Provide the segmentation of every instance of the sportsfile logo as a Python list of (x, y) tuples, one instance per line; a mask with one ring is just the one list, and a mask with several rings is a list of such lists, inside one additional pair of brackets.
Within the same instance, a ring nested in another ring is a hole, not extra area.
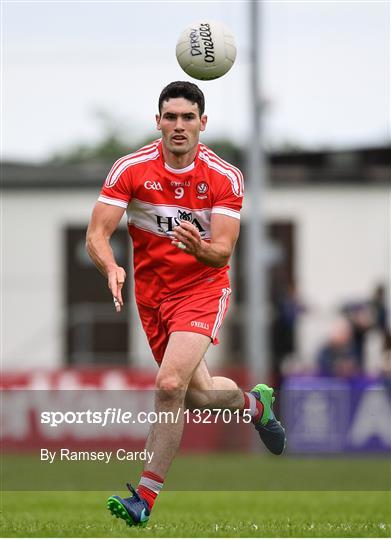
[(176, 216), (162, 216), (155, 213), (156, 222), (160, 233), (168, 234), (168, 235), (172, 234), (174, 227), (180, 225), (181, 221), (187, 221), (193, 224), (197, 228), (200, 233), (201, 237), (205, 236), (206, 232), (196, 217), (193, 216), (192, 212), (181, 211), (179, 208)]
[(144, 187), (148, 190), (164, 191), (159, 181), (147, 180), (144, 182)]

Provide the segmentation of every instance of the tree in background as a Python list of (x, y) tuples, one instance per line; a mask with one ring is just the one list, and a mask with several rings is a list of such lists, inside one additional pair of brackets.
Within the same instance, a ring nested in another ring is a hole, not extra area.
[[(60, 164), (72, 164), (101, 161), (104, 162), (113, 162), (120, 157), (136, 150), (149, 143), (158, 137), (156, 132), (144, 136), (140, 138), (135, 138), (129, 126), (124, 124), (122, 119), (115, 118), (108, 112), (101, 110), (96, 110), (94, 116), (100, 125), (101, 135), (97, 141), (88, 143), (78, 143), (66, 150), (53, 155), (49, 162)], [(243, 166), (243, 150), (227, 139), (222, 138), (218, 139), (205, 141), (220, 157), (241, 167)]]

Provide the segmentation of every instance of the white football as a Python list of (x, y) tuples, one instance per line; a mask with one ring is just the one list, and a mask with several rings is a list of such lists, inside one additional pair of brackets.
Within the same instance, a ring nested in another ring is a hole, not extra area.
[(223, 23), (209, 20), (201, 20), (194, 23), (184, 30), (180, 36), (176, 48), (176, 55), (178, 62), (181, 67), (190, 77), (200, 80), (212, 80), (220, 77), (227, 73), (233, 65), (236, 57), (236, 48), (234, 35)]

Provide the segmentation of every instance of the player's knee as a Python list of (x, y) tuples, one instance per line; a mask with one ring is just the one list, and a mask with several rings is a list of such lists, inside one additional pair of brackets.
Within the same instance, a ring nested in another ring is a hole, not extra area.
[(171, 375), (159, 375), (156, 380), (156, 387), (158, 391), (159, 391), (161, 395), (167, 394), (168, 396), (172, 395), (176, 395), (179, 393), (186, 391), (186, 385), (179, 377)]

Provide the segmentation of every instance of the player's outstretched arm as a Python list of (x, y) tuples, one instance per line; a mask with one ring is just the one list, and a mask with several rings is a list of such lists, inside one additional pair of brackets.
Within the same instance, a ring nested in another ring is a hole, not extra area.
[(86, 245), (87, 251), (92, 260), (101, 273), (108, 278), (108, 286), (113, 296), (116, 311), (119, 312), (123, 306), (122, 289), (126, 276), (125, 270), (116, 263), (113, 252), (110, 245), (110, 238), (118, 226), (124, 212), (123, 208), (99, 202), (97, 202), (94, 208), (87, 232), (86, 239)]
[(239, 235), (240, 223), (238, 219), (220, 214), (212, 214), (211, 221), (211, 242), (203, 241), (198, 230), (194, 225), (187, 221), (182, 221), (180, 225), (174, 228), (174, 233), (175, 239), (172, 243), (187, 253), (192, 255), (199, 261), (208, 266), (217, 267), (222, 267), (227, 264), (232, 253)]

